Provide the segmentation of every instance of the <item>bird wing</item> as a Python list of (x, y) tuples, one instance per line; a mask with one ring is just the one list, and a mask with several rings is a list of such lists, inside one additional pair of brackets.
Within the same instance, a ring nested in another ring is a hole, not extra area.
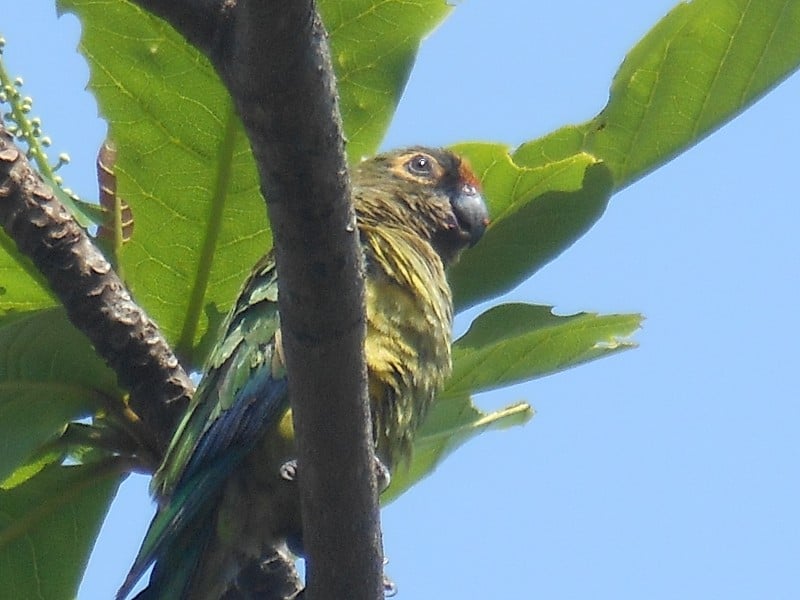
[(223, 336), (209, 357), (204, 376), (189, 408), (174, 435), (162, 466), (154, 477), (153, 490), (162, 502), (159, 511), (149, 528), (139, 553), (118, 595), (122, 599), (155, 560), (178, 563), (167, 567), (172, 573), (169, 578), (176, 579), (181, 566), (191, 569), (202, 554), (202, 544), (191, 544), (184, 541), (198, 528), (194, 525), (206, 517), (210, 518), (230, 472), (254, 447), (268, 426), (283, 415), (288, 407), (287, 386), (281, 353), (277, 299), (278, 289), (275, 265), (271, 255), (267, 255), (255, 268), (223, 325)]

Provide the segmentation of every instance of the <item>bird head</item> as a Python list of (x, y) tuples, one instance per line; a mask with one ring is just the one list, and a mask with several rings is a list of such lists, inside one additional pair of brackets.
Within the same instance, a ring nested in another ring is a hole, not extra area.
[(352, 182), (355, 206), (359, 219), (386, 227), (405, 229), (428, 241), (439, 255), (446, 266), (456, 261), (462, 250), (475, 244), (482, 236), (489, 222), (488, 213), (477, 178), (465, 160), (449, 150), (420, 147), (411, 147), (379, 155), (361, 162), (353, 169)]

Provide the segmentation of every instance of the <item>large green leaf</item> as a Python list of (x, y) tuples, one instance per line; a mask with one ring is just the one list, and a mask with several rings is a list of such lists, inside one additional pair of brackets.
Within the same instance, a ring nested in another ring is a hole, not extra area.
[[(197, 347), (233, 299), (249, 268), (271, 243), (254, 164), (246, 138), (226, 92), (208, 61), (167, 25), (126, 0), (99, 4), (92, 0), (59, 0), (60, 9), (77, 13), (84, 27), (80, 48), (90, 62), (90, 83), (119, 150), (117, 162), (118, 194), (130, 204), (135, 222), (133, 239), (123, 247), (119, 264), (135, 295), (157, 321), (190, 367), (199, 365), (209, 345)], [(330, 32), (350, 156), (355, 159), (376, 151), (407, 79), (420, 40), (450, 10), (441, 0), (330, 2), (320, 3)]]
[(75, 597), (81, 576), (108, 506), (122, 479), (119, 468), (113, 463), (64, 467), (52, 465), (21, 485), (8, 490), (0, 490), (0, 584), (2, 597), (19, 599), (60, 600)]
[(103, 405), (102, 397), (119, 397), (115, 376), (97, 356), (86, 338), (68, 322), (63, 311), (59, 309), (50, 309), (29, 314), (0, 328), (0, 482), (34, 454), (40, 446), (62, 431), (67, 422), (94, 412)]
[(90, 65), (90, 88), (95, 92), (102, 115), (109, 121), (110, 134), (119, 150), (116, 165), (118, 195), (131, 206), (135, 225), (131, 241), (123, 246), (118, 263), (137, 300), (144, 305), (191, 367), (201, 361), (195, 349), (210, 322), (229, 304), (252, 263), (269, 247), (270, 239), (250, 149), (228, 95), (208, 61), (169, 26), (126, 0), (99, 3), (91, 0), (61, 0), (58, 8), (77, 13), (82, 23), (81, 49)]
[(465, 442), (487, 430), (523, 424), (533, 416), (533, 411), (527, 403), (517, 403), (491, 413), (484, 413), (473, 404), (469, 395), (546, 375), (632, 347), (629, 337), (641, 324), (640, 315), (598, 315), (585, 313), (563, 316), (552, 314), (552, 307), (523, 304), (506, 304), (492, 308), (477, 318), (468, 331), (453, 346), (454, 373), (444, 389), (437, 398), (415, 440), (413, 458), (407, 469), (397, 469), (390, 488), (381, 498), (386, 503), (400, 495), (418, 480), (430, 474), (445, 457)]
[(624, 187), (691, 146), (737, 115), (800, 67), (800, 3), (786, 0), (695, 0), (677, 6), (645, 36), (627, 56), (612, 83), (609, 103), (599, 115), (585, 124), (565, 128), (520, 148), (514, 158), (521, 164), (535, 166), (584, 150), (604, 160), (613, 173), (616, 188)]
[(573, 366), (633, 347), (628, 338), (641, 325), (642, 316), (633, 314), (617, 315), (601, 315), (586, 313), (563, 316), (553, 314), (552, 307), (515, 303), (493, 307), (475, 319), (470, 328), (453, 346), (454, 373), (442, 393), (443, 397), (459, 397), (502, 387), (560, 371)]
[[(629, 53), (613, 81), (609, 103), (599, 115), (585, 124), (562, 128), (545, 137), (522, 145), (511, 155), (500, 145), (466, 144), (455, 148), (469, 157), (484, 186), (493, 222), (484, 238), (450, 273), (458, 308), (501, 294), (527, 277), (574, 242), (599, 218), (613, 189), (622, 188), (694, 144), (746, 108), (800, 66), (800, 3), (772, 0), (756, 3), (743, 0), (697, 0), (678, 5)], [(609, 172), (586, 168), (600, 162)]]
[(352, 162), (375, 153), (384, 135), (404, 88), (415, 59), (420, 40), (449, 13), (452, 7), (442, 0), (347, 0), (320, 0), (319, 6), (330, 37), (331, 52), (336, 73), (347, 144), (347, 152)]
[(608, 169), (596, 158), (583, 152), (535, 167), (522, 166), (514, 162), (506, 147), (498, 144), (472, 143), (459, 145), (455, 149), (467, 158), (481, 181), (489, 208), (491, 223), (480, 243), (464, 254), (460, 262), (450, 269), (449, 276), (457, 310), (499, 294), (522, 281), (563, 251), (587, 230), (603, 213), (611, 193), (612, 182)]

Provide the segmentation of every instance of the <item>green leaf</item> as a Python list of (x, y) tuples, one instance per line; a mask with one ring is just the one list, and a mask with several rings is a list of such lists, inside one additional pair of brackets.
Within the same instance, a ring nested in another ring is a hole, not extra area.
[(21, 485), (9, 490), (0, 490), (0, 576), (4, 597), (24, 599), (59, 600), (74, 598), (95, 539), (110, 503), (122, 479), (119, 466), (112, 462), (67, 467), (49, 466)]
[(30, 458), (39, 447), (61, 432), (69, 421), (91, 414), (103, 405), (103, 398), (118, 398), (120, 394), (116, 386), (116, 377), (97, 356), (87, 339), (68, 322), (63, 311), (59, 309), (50, 309), (29, 314), (0, 327), (0, 482)]
[(506, 147), (497, 144), (474, 143), (458, 145), (455, 150), (467, 158), (480, 179), (489, 208), (491, 223), (480, 243), (465, 253), (459, 263), (450, 269), (448, 276), (453, 290), (456, 309), (460, 310), (485, 299), (499, 295), (522, 281), (562, 252), (584, 233), (602, 214), (610, 197), (612, 181), (607, 168), (593, 156), (582, 152), (538, 166), (530, 167), (514, 162)]
[(800, 66), (800, 4), (777, 0), (754, 3), (743, 0), (699, 0), (678, 5), (629, 53), (613, 81), (609, 103), (599, 115), (585, 124), (565, 127), (523, 145), (510, 155), (501, 145), (467, 144), (455, 148), (469, 158), (483, 183), (493, 221), (481, 243), (464, 255), (463, 261), (452, 269), (450, 276), (458, 309), (501, 294), (526, 278), (574, 242), (599, 218), (613, 189), (624, 187), (695, 143), (745, 109)]
[(680, 3), (645, 36), (627, 56), (613, 80), (608, 104), (596, 118), (582, 125), (564, 128), (545, 138), (531, 142), (518, 150), (514, 158), (523, 163), (538, 164), (543, 158), (555, 160), (583, 149), (604, 160), (613, 173), (616, 189), (625, 187), (702, 139), (744, 110), (800, 67), (800, 3), (783, 0), (695, 0)]
[[(129, 203), (136, 222), (132, 239), (122, 247), (119, 266), (137, 298), (157, 321), (182, 358), (192, 367), (199, 367), (213, 340), (202, 336), (210, 329), (213, 334), (252, 265), (272, 245), (251, 150), (227, 93), (207, 60), (166, 24), (129, 2), (98, 3), (92, 0), (59, 0), (59, 10), (74, 12), (82, 20), (83, 32), (80, 48), (90, 63), (90, 84), (119, 151), (116, 166), (118, 194)], [(390, 1), (362, 0), (343, 3), (330, 1), (322, 3), (338, 75), (342, 111), (350, 156), (354, 159), (374, 152), (384, 133), (406, 81), (421, 38), (446, 15), (450, 8), (439, 0)]]
[(19, 252), (14, 241), (0, 228), (0, 317), (16, 313), (51, 307), (57, 304), (42, 276), (30, 260)]
[(453, 346), (454, 371), (444, 390), (440, 393), (415, 440), (412, 462), (407, 469), (396, 469), (390, 489), (382, 496), (383, 503), (388, 503), (431, 472), (451, 452), (470, 439), (489, 429), (503, 428), (526, 423), (534, 414), (529, 404), (519, 403), (489, 414), (483, 413), (471, 402), (470, 395), (546, 375), (635, 346), (627, 338), (639, 327), (642, 319), (639, 315), (599, 315), (583, 313), (567, 316), (553, 315), (551, 307), (522, 304), (505, 304), (488, 310), (476, 319), (468, 331)]
[(4, 480), (0, 481), (0, 489), (9, 490), (27, 481), (38, 474), (45, 468), (56, 462), (61, 462), (65, 457), (64, 451), (54, 450), (42, 452), (33, 457), (32, 459), (18, 467)]
[(441, 0), (334, 0), (320, 0), (319, 7), (330, 37), (331, 52), (336, 74), (349, 158), (352, 163), (375, 154), (393, 115), (410, 73), (421, 40), (450, 13), (452, 6)]
[(573, 366), (630, 348), (636, 345), (627, 339), (641, 325), (641, 315), (601, 315), (586, 313), (563, 316), (553, 314), (552, 307), (517, 303), (494, 306), (474, 320), (470, 328), (453, 346), (453, 374), (442, 393), (442, 397), (457, 397), (495, 389), (557, 372)]
[(415, 439), (413, 456), (410, 466), (401, 465), (393, 474), (391, 485), (381, 497), (381, 503), (387, 504), (399, 496), (419, 480), (427, 476), (453, 451), (470, 439), (488, 430), (501, 429), (524, 424), (534, 416), (534, 410), (526, 403), (518, 403), (488, 414), (481, 411), (474, 405), (468, 396), (437, 399)]
[(252, 264), (271, 244), (251, 151), (227, 93), (207, 60), (166, 24), (127, 1), (100, 3), (89, 0), (60, 0), (59, 10), (75, 12), (82, 21), (82, 39), (79, 47), (88, 60), (91, 73), (89, 87), (94, 92), (118, 150), (116, 169), (118, 195), (130, 205), (135, 222), (132, 239), (121, 248), (119, 267), (139, 302), (147, 308), (190, 367), (202, 362), (203, 350), (196, 351), (203, 334), (229, 305)]

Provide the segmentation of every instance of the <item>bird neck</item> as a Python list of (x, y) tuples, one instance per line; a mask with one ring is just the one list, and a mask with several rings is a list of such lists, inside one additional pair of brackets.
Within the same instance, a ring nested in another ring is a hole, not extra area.
[(367, 271), (367, 287), (382, 286), (385, 292), (387, 286), (394, 289), (394, 293), (389, 293), (389, 297), (397, 295), (407, 296), (407, 301), (412, 304), (407, 307), (433, 320), (447, 331), (430, 332), (441, 339), (446, 339), (449, 345), (452, 322), (452, 298), (450, 289), (447, 283), (442, 260), (429, 242), (415, 234), (402, 228), (392, 228), (384, 224), (376, 227), (362, 226), (361, 231), (362, 243), (365, 249), (365, 259)]

